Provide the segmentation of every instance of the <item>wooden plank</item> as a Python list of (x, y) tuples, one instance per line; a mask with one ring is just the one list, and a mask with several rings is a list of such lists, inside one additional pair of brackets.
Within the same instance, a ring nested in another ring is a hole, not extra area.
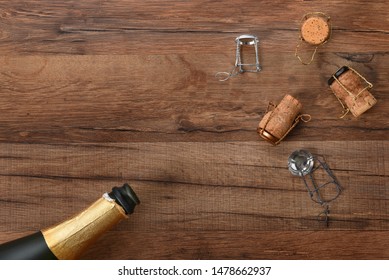
[(368, 4), (364, 1), (293, 2), (287, 5), (281, 1), (264, 2), (250, 1), (235, 1), (227, 5), (208, 1), (185, 2), (179, 1), (141, 1), (126, 1), (120, 0), (102, 1), (94, 0), (78, 2), (70, 1), (47, 1), (2, 1), (2, 15), (0, 22), (2, 43), (0, 47), (1, 52), (8, 55), (15, 54), (99, 54), (113, 53), (120, 54), (139, 52), (150, 54), (161, 53), (186, 53), (195, 51), (217, 53), (224, 49), (237, 34), (248, 33), (257, 33), (264, 41), (264, 46), (267, 50), (284, 51), (292, 51), (297, 43), (299, 23), (305, 13), (315, 11), (325, 12), (332, 16), (334, 30), (333, 39), (327, 48), (332, 51), (367, 52), (387, 52), (388, 48), (387, 10), (382, 8), (387, 3), (383, 0)]
[[(353, 134), (360, 140), (377, 140), (388, 139), (388, 106), (385, 102), (385, 89), (389, 86), (387, 78), (388, 67), (385, 15), (379, 1), (367, 6), (361, 1), (346, 4), (338, 1), (325, 4), (309, 3), (309, 7), (342, 11), (343, 16), (333, 18), (343, 23), (334, 29), (348, 34), (333, 34), (333, 40), (321, 49), (314, 66), (308, 67), (300, 65), (293, 55), (297, 29), (289, 27), (290, 17), (282, 17), (274, 23), (276, 11), (285, 13), (284, 5), (278, 6), (274, 3), (261, 4), (261, 18), (255, 15), (257, 3), (245, 2), (222, 8), (223, 13), (213, 13), (219, 9), (209, 9), (205, 3), (171, 2), (161, 6), (151, 2), (140, 5), (136, 2), (111, 1), (105, 2), (88, 1), (83, 3), (42, 1), (5, 2), (1, 19), (3, 26), (2, 47), (9, 48), (3, 50), (1, 79), (0, 118), (7, 120), (0, 130), (0, 141), (42, 143), (128, 141), (203, 141), (215, 140), (253, 141), (258, 139), (255, 129), (269, 101), (277, 101), (286, 93), (297, 95), (307, 109), (313, 112), (314, 121), (300, 128), (305, 140), (346, 140)], [(338, 67), (350, 63), (375, 84), (374, 93), (380, 102), (360, 120), (340, 121), (337, 117), (341, 108), (326, 85), (326, 80)], [(239, 30), (234, 30), (216, 39), (209, 26), (210, 17), (219, 26), (242, 26), (242, 21), (252, 25), (252, 32), (267, 27), (261, 39), (261, 58), (264, 70), (259, 74), (245, 74), (222, 85), (213, 78), (216, 72), (230, 69), (233, 60), (234, 48), (233, 39)], [(236, 5), (244, 8), (244, 12), (226, 21), (225, 13), (230, 15)], [(351, 22), (347, 19), (368, 11), (375, 15), (373, 20), (360, 16)], [(139, 25), (148, 24), (145, 31), (135, 27), (119, 27), (133, 22)], [(22, 37), (22, 53), (12, 42)], [(83, 54), (103, 54), (98, 56), (61, 56), (74, 53)], [(34, 46), (50, 49), (37, 51), (45, 56), (29, 56), (36, 53)], [(295, 17), (300, 11), (296, 3), (296, 8), (286, 10)], [(292, 133), (291, 140), (299, 140), (300, 133)], [(310, 73), (316, 72), (321, 79), (312, 79)], [(167, 32), (173, 25), (182, 29)], [(59, 53), (61, 57), (46, 57), (53, 53)], [(196, 55), (187, 52), (202, 53), (202, 60)], [(338, 46), (331, 47), (333, 41), (339, 42)], [(55, 39), (59, 34), (67, 40)], [(308, 7), (303, 2), (300, 9)], [(193, 30), (185, 30), (191, 25)], [(132, 34), (122, 34), (123, 30)], [(292, 67), (279, 67), (288, 64)], [(62, 28), (64, 33), (55, 29)], [(88, 38), (71, 37), (74, 35)], [(17, 54), (30, 55), (21, 57)]]
[(325, 224), (317, 220), (317, 215), (323, 211), (321, 206), (311, 201), (301, 179), (290, 174), (286, 164), (289, 154), (295, 149), (304, 148), (323, 155), (344, 188), (343, 194), (331, 205), (331, 221), (329, 230), (389, 230), (388, 201), (388, 141), (366, 141), (328, 142), (290, 142), (278, 147), (272, 147), (268, 143), (246, 142), (198, 143), (194, 142), (160, 143), (135, 143), (90, 145), (55, 145), (1, 144), (0, 164), (2, 181), (1, 189), (2, 193), (0, 223), (0, 232), (11, 230), (31, 230), (45, 227), (64, 219), (83, 209), (113, 186), (128, 181), (132, 184), (143, 202), (131, 220), (120, 228), (126, 231), (195, 230), (224, 231), (249, 230), (302, 230), (325, 229)]
[[(389, 259), (389, 239), (386, 232), (379, 231), (375, 232), (339, 231), (298, 231), (276, 232), (271, 231), (259, 232), (246, 231), (228, 232), (223, 231), (201, 232), (182, 231), (176, 232), (161, 232), (126, 233), (122, 232), (110, 232), (85, 254), (83, 259), (219, 259), (284, 259), (288, 260), (297, 259), (347, 259)], [(120, 250), (125, 243), (128, 250)]]
[[(313, 120), (309, 123), (301, 125), (286, 139), (295, 140), (348, 140), (352, 135), (359, 140), (389, 140), (389, 103), (385, 102), (386, 90), (389, 86), (387, 75), (389, 68), (389, 56), (376, 55), (372, 61), (364, 62), (362, 56), (342, 58), (336, 55), (325, 55), (321, 64), (309, 68), (299, 64), (291, 54), (275, 55), (264, 58), (263, 71), (259, 73), (245, 73), (224, 83), (217, 81), (214, 76), (216, 72), (230, 69), (233, 57), (204, 55), (202, 61), (195, 55), (116, 56), (112, 55), (98, 56), (54, 56), (0, 57), (1, 68), (0, 73), (0, 117), (3, 121), (0, 131), (0, 141), (40, 143), (89, 142), (163, 141), (221, 141), (227, 140), (242, 141), (255, 141), (259, 139), (256, 128), (266, 109), (269, 101), (278, 102), (287, 92), (298, 98), (304, 106), (304, 112), (312, 115)], [(350, 116), (343, 120), (338, 118), (341, 112), (341, 106), (325, 82), (342, 65), (350, 65), (349, 59), (363, 61), (350, 63), (375, 85), (372, 91), (378, 101), (377, 105), (357, 119)], [(292, 60), (295, 67), (280, 67), (280, 63)], [(313, 79), (307, 74), (313, 70), (317, 71), (318, 79)]]

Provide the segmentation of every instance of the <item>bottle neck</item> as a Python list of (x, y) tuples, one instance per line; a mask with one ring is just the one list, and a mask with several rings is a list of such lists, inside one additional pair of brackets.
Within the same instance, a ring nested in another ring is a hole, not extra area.
[(88, 208), (71, 218), (55, 226), (42, 230), (43, 236), (49, 248), (58, 259), (75, 259), (79, 256), (105, 232), (127, 217), (126, 213), (123, 208), (119, 205), (106, 193), (104, 196), (95, 202)]

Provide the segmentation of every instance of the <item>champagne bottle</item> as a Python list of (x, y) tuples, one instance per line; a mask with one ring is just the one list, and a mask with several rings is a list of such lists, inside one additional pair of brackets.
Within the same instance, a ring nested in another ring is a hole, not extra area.
[(65, 259), (76, 259), (105, 232), (124, 219), (129, 215), (133, 213), (134, 209), (140, 202), (134, 191), (127, 183), (120, 187), (114, 187), (110, 193), (106, 193), (86, 209), (68, 220), (25, 237), (8, 242), (0, 245), (0, 260), (4, 260)]

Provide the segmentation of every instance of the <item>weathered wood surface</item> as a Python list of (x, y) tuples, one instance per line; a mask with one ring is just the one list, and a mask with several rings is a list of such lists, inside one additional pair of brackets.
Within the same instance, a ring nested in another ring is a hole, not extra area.
[[(1, 198), (2, 210), (0, 226), (2, 232), (23, 232), (46, 227), (83, 209), (110, 186), (117, 185), (125, 181), (130, 181), (143, 201), (129, 221), (125, 221), (115, 230), (127, 232), (130, 244), (133, 236), (139, 238), (144, 233), (182, 234), (209, 231), (213, 240), (216, 236), (215, 231), (220, 232), (228, 240), (229, 231), (235, 239), (236, 232), (261, 235), (269, 231), (290, 232), (304, 236), (310, 230), (324, 230), (319, 236), (340, 236), (339, 230), (367, 231), (378, 230), (389, 230), (388, 197), (388, 176), (389, 152), (386, 141), (318, 142), (300, 142), (290, 141), (275, 148), (264, 142), (230, 142), (226, 143), (200, 142), (102, 144), (47, 145), (37, 144), (1, 144), (0, 164), (2, 180), (6, 186)], [(322, 208), (310, 200), (300, 178), (291, 176), (286, 167), (286, 160), (289, 152), (299, 148), (306, 148), (314, 152), (322, 152), (343, 186), (343, 193), (331, 206), (331, 220), (329, 229), (316, 219)], [(140, 257), (155, 254), (153, 258), (164, 257), (175, 258), (166, 252), (167, 245), (163, 245), (161, 253), (142, 253)], [(260, 258), (269, 256), (259, 246), (256, 256)], [(128, 257), (128, 251), (103, 257)], [(388, 252), (379, 251), (376, 257), (388, 257)], [(142, 243), (137, 241), (134, 250), (141, 250)], [(371, 252), (366, 256), (360, 252), (355, 257), (372, 257)], [(239, 257), (245, 252), (235, 252), (232, 256)], [(274, 251), (278, 258), (282, 258), (282, 252)], [(10, 236), (4, 235), (0, 241), (5, 241)], [(203, 246), (194, 241), (190, 246)], [(338, 256), (347, 256), (351, 249)], [(334, 250), (339, 245), (337, 240), (333, 245)], [(370, 246), (369, 242), (358, 246)], [(364, 160), (373, 157), (374, 161)], [(217, 258), (217, 253), (211, 257)]]
[[(95, 259), (123, 258), (142, 259), (174, 258), (215, 259), (222, 258), (273, 259), (388, 258), (389, 200), (389, 105), (388, 101), (389, 75), (389, 10), (386, 1), (287, 1), (126, 1), (122, 0), (46, 1), (0, 1), (0, 177), (0, 243), (61, 221), (82, 209), (114, 185), (130, 182), (143, 201), (134, 215), (111, 232), (84, 257)], [(301, 180), (290, 175), (286, 166), (287, 156), (300, 147), (324, 155), (344, 188), (343, 194), (331, 205), (331, 221), (328, 229), (316, 219), (322, 208), (310, 200)], [(372, 92), (379, 102), (358, 119), (349, 116), (339, 119), (342, 108), (327, 85), (327, 79), (342, 65), (351, 65), (375, 85)], [(269, 101), (278, 102), (287, 92), (302, 101), (304, 113), (312, 114), (312, 122), (298, 125), (278, 147), (273, 147), (258, 137), (256, 129)], [(306, 12), (321, 11), (331, 15), (333, 30), (331, 41), (320, 48), (312, 65), (302, 66), (294, 56), (300, 19)], [(255, 34), (260, 38), (261, 74), (245, 73), (222, 83), (214, 79), (215, 72), (231, 70), (235, 57), (235, 37), (245, 33)], [(114, 242), (117, 237), (129, 243), (130, 250)], [(113, 246), (107, 251), (107, 243)]]
[[(278, 102), (287, 92), (301, 99), (307, 113), (313, 114), (313, 121), (304, 127), (303, 134), (306, 140), (346, 140), (352, 135), (358, 135), (358, 139), (375, 140), (388, 139), (389, 109), (386, 95), (388, 86), (389, 45), (387, 25), (389, 16), (385, 1), (375, 3), (339, 1), (327, 4), (292, 2), (287, 6), (282, 2), (235, 1), (231, 3), (200, 1), (191, 2), (129, 1), (3, 1), (0, 22), (1, 37), (0, 52), (2, 93), (0, 101), (0, 118), (9, 120), (0, 127), (0, 140), (18, 142), (88, 142), (167, 141), (192, 141), (257, 140), (255, 129), (269, 101)], [(325, 82), (341, 65), (352, 65), (375, 84), (373, 93), (379, 102), (368, 114), (359, 119), (338, 120), (342, 108)], [(293, 54), (298, 38), (299, 21), (304, 13), (317, 10), (324, 11), (332, 16), (334, 32), (331, 41), (320, 49), (313, 65), (307, 67), (300, 64)], [(264, 70), (259, 74), (244, 74), (225, 83), (218, 82), (214, 76), (216, 72), (230, 70), (234, 61), (234, 38), (241, 33), (253, 33), (259, 36), (261, 61)], [(291, 140), (299, 140), (293, 134)]]

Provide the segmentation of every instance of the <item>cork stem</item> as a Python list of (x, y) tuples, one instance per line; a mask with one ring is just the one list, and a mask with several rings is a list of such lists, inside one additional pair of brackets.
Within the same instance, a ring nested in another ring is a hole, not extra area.
[(299, 122), (300, 120), (306, 123), (307, 121), (308, 123), (311, 119), (311, 115), (307, 114), (302, 114), (298, 116), (297, 116), (293, 124), (285, 133), (275, 144), (276, 145), (278, 145), (289, 133)]

